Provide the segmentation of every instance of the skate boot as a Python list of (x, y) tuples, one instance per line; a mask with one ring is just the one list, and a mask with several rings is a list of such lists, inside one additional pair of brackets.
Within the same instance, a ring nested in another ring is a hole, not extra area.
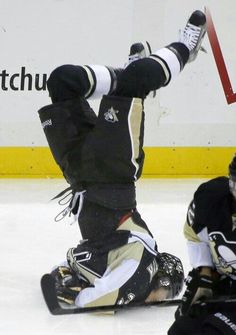
[(132, 44), (130, 48), (130, 52), (128, 60), (128, 64), (132, 63), (132, 62), (137, 60), (140, 59), (147, 57), (151, 54), (151, 48), (149, 43), (147, 41), (145, 44), (141, 42), (136, 43)]
[(180, 33), (179, 42), (180, 42), (186, 45), (190, 52), (190, 54), (188, 62), (190, 62), (194, 61), (197, 56), (199, 50), (206, 52), (204, 48), (201, 47), (202, 42), (205, 34), (206, 32), (206, 18), (205, 14), (201, 11), (197, 10), (192, 13), (184, 29), (180, 31)]

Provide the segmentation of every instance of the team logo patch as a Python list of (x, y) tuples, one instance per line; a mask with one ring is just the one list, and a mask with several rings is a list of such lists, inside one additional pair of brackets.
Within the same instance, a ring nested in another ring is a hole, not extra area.
[(209, 234), (211, 252), (213, 257), (213, 261), (218, 271), (223, 274), (227, 275), (234, 279), (235, 277), (236, 279), (236, 242), (228, 240), (222, 232), (213, 232)]
[(119, 121), (117, 115), (119, 112), (120, 111), (116, 110), (112, 107), (105, 113), (104, 114), (105, 120), (109, 122), (114, 123)]

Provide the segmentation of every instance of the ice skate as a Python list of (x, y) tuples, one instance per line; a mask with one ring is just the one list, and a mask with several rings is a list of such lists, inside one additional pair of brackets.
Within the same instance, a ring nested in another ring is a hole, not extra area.
[(149, 43), (147, 42), (145, 43), (139, 42), (131, 45), (130, 50), (129, 59), (129, 63), (133, 62), (133, 61), (147, 57), (151, 54), (151, 48)]
[(187, 46), (190, 52), (190, 54), (188, 62), (190, 62), (194, 61), (198, 54), (199, 50), (206, 52), (204, 48), (201, 47), (202, 42), (205, 34), (206, 32), (206, 18), (205, 14), (201, 11), (197, 10), (192, 13), (184, 29), (180, 31), (180, 36), (179, 41)]

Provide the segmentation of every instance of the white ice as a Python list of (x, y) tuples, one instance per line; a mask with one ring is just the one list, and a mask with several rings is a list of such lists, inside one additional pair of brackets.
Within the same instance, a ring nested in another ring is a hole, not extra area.
[[(65, 259), (66, 250), (72, 246), (76, 246), (81, 237), (76, 224), (70, 225), (63, 221), (58, 223), (54, 222), (54, 217), (61, 209), (56, 202), (50, 202), (51, 198), (65, 188), (67, 184), (61, 179), (0, 179), (0, 186), (0, 325), (0, 334), (5, 335), (63, 335), (88, 335), (92, 334), (101, 335), (162, 335), (167, 334), (167, 329), (172, 324), (175, 307), (156, 307), (117, 312), (114, 316), (87, 314), (64, 316), (54, 316), (50, 315), (45, 305), (40, 289), (40, 278), (42, 274), (51, 270), (52, 266)], [(185, 242), (182, 231), (188, 205), (196, 188), (205, 179), (141, 179), (137, 185), (137, 191), (138, 209), (154, 235), (158, 243), (159, 251), (172, 253), (180, 257), (187, 273), (190, 268), (187, 255)]]

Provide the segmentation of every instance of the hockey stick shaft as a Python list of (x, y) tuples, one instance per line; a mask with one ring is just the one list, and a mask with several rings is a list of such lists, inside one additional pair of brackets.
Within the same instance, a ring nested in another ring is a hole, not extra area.
[[(41, 282), (41, 286), (45, 301), (49, 310), (51, 314), (56, 315), (76, 314), (89, 313), (99, 313), (114, 312), (122, 310), (128, 310), (133, 308), (148, 307), (168, 307), (177, 306), (183, 301), (180, 299), (166, 300), (149, 303), (141, 302), (132, 303), (121, 305), (113, 305), (101, 306), (89, 307), (79, 308), (81, 307), (65, 308), (61, 307), (58, 301), (55, 288), (55, 280), (49, 275), (47, 274), (42, 277)], [(221, 297), (201, 302), (195, 305), (203, 309), (205, 305), (211, 308), (216, 306), (220, 304), (229, 307), (236, 304), (236, 296), (228, 296), (226, 297)]]
[(87, 313), (96, 313), (109, 312), (127, 309), (134, 308), (142, 307), (163, 306), (177, 306), (182, 300), (166, 300), (149, 303), (141, 302), (137, 302), (128, 304), (120, 305), (112, 305), (102, 306), (88, 307), (80, 308), (76, 307), (70, 308), (65, 308), (61, 307), (59, 303), (56, 295), (55, 286), (55, 282), (53, 278), (49, 274), (45, 274), (41, 280), (41, 286), (44, 298), (50, 312), (54, 315), (72, 314)]
[(126, 310), (129, 309), (143, 307), (166, 307), (177, 306), (180, 304), (181, 300), (176, 300), (172, 299), (174, 300), (168, 300), (158, 301), (151, 303), (146, 303), (142, 302), (132, 303), (125, 305), (117, 305), (97, 306), (93, 307), (77, 308), (69, 309), (67, 310), (71, 312), (68, 314), (88, 313), (98, 313), (114, 311)]
[[(92, 307), (64, 309), (60, 307), (53, 313), (52, 314), (56, 315), (71, 314), (94, 313), (99, 313), (114, 312), (124, 310), (129, 310), (134, 308), (147, 307), (174, 307), (179, 305), (182, 301), (181, 299), (174, 299), (172, 300), (168, 300), (158, 301), (151, 303), (146, 303), (142, 302), (138, 303), (131, 303), (127, 305), (114, 305), (100, 306)], [(210, 300), (197, 304), (201, 309), (205, 306), (212, 308), (215, 306), (221, 304), (219, 303), (224, 303), (225, 305), (229, 305), (232, 303), (236, 304), (236, 299), (230, 298), (228, 300), (218, 299), (214, 299)]]

